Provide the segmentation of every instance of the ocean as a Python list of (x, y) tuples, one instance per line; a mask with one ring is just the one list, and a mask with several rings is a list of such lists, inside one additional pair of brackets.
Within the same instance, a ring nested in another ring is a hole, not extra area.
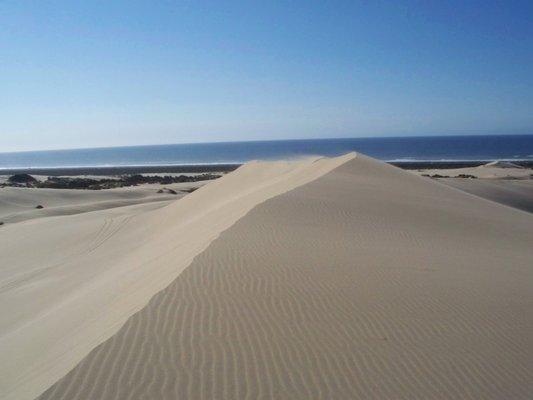
[(352, 151), (360, 152), (375, 158), (386, 161), (466, 161), (497, 160), (533, 160), (533, 135), (492, 135), (490, 136), (456, 136), (365, 138), (232, 142), (121, 147), (5, 153), (0, 153), (0, 169), (31, 168), (103, 167), (122, 166), (149, 166), (215, 164), (238, 164), (253, 160), (295, 159), (311, 155), (324, 156), (337, 156)]

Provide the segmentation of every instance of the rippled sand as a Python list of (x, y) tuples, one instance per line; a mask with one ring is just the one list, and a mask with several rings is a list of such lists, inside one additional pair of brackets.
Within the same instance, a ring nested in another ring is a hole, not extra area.
[[(232, 224), (195, 257), (191, 264), (124, 324), (115, 334), (92, 350), (73, 370), (46, 390), (40, 399), (525, 399), (533, 394), (533, 215), (491, 202), (359, 155), (355, 159), (345, 160), (324, 174), (307, 175), (307, 181), (256, 202), (245, 216), (241, 212)], [(179, 245), (188, 233), (168, 228), (164, 237)], [(165, 257), (165, 263), (180, 265), (178, 253)], [(161, 260), (150, 265), (154, 274), (159, 268)], [(179, 222), (171, 218), (163, 222), (170, 227)], [(259, 168), (250, 174), (262, 180)]]
[[(297, 162), (250, 163), (186, 196), (165, 206), (159, 202), (95, 211), (85, 209), (75, 215), (58, 215), (32, 219), (0, 226), (0, 399), (33, 399), (67, 373), (95, 347), (117, 332), (130, 316), (144, 307), (152, 296), (166, 287), (219, 235), (261, 202), (317, 179), (355, 156), (350, 154), (336, 159), (308, 159)], [(24, 192), (28, 194), (44, 195), (40, 192)], [(58, 203), (67, 199), (56, 199)]]

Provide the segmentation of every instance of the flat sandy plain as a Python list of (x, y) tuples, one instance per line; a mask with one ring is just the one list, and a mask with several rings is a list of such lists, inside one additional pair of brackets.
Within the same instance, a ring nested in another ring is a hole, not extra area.
[(0, 228), (0, 398), (18, 399), (370, 399), (530, 399), (533, 392), (533, 214), (352, 153), (341, 158), (269, 163), (252, 162), (176, 201), (145, 203), (75, 214), (51, 216), (6, 224)]

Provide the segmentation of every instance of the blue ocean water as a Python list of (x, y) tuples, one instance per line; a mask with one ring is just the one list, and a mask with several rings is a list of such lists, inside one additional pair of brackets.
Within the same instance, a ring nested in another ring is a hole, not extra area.
[(533, 135), (494, 135), (489, 136), (405, 137), (301, 140), (206, 143), (83, 149), (6, 153), (0, 153), (0, 169), (15, 168), (85, 167), (112, 166), (137, 166), (241, 163), (252, 160), (292, 159), (310, 155), (335, 156), (355, 151), (386, 161), (466, 161), (489, 160), (533, 160)]

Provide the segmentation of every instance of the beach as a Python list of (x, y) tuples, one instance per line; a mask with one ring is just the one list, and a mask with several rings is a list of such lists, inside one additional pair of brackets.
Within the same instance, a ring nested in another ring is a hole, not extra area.
[(460, 168), (404, 170), (363, 155), (352, 153), (339, 157), (311, 157), (293, 161), (249, 162), (215, 180), (95, 190), (0, 188), (0, 251), (3, 256), (0, 271), (0, 397), (8, 399), (241, 399), (254, 398), (297, 399), (503, 399), (528, 399), (533, 390), (533, 270), (531, 266), (533, 231), (531, 169), (506, 164)]

